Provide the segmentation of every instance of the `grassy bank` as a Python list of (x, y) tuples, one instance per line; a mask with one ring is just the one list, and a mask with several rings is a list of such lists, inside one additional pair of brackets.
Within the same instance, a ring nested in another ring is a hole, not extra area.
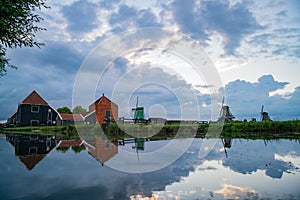
[(73, 125), (69, 126), (32, 126), (20, 127), (4, 128), (4, 132), (9, 134), (10, 133), (18, 133), (22, 134), (22, 133), (26, 134), (30, 133), (39, 134), (53, 135), (58, 136), (64, 136), (72, 138), (77, 138), (79, 137), (75, 126)]
[(154, 138), (176, 138), (199, 137), (197, 138), (211, 137), (215, 138), (220, 136), (224, 137), (233, 138), (269, 139), (284, 138), (300, 139), (300, 121), (285, 121), (283, 122), (236, 122), (221, 124), (210, 124), (188, 125), (181, 125), (177, 124), (173, 125), (140, 125), (126, 124), (122, 125), (112, 124), (102, 127), (98, 125), (84, 125), (76, 127), (71, 125), (69, 126), (27, 127), (5, 128), (5, 132), (31, 133), (49, 134), (66, 136), (69, 137), (79, 137), (78, 135), (86, 137), (92, 137), (103, 134), (112, 140), (120, 139), (130, 137), (134, 137), (141, 138), (139, 137)]

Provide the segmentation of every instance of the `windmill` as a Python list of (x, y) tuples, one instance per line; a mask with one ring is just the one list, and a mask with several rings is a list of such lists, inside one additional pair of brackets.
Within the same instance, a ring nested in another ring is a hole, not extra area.
[(234, 117), (235, 118), (231, 112), (230, 111), (229, 106), (224, 104), (224, 96), (222, 100), (221, 108), (218, 120), (218, 122), (228, 122), (233, 121)]
[(145, 123), (146, 120), (144, 118), (144, 107), (139, 107), (138, 104), (139, 98), (137, 97), (136, 107), (131, 110), (134, 111), (134, 123), (136, 124), (140, 124)]
[(265, 112), (264, 109), (264, 105), (262, 105), (261, 110), (260, 114), (261, 112), (261, 121), (271, 121), (270, 116), (269, 118), (268, 112)]

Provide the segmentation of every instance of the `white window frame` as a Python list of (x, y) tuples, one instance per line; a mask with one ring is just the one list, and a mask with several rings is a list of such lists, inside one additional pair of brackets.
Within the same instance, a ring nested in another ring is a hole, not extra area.
[[(31, 112), (34, 113), (39, 113), (39, 106), (35, 105), (31, 105)], [(35, 108), (36, 106), (37, 110), (38, 111), (34, 111), (33, 108)]]

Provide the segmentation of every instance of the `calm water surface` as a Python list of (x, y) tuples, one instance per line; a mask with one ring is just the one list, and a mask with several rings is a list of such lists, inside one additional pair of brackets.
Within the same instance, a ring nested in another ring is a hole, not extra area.
[[(214, 139), (217, 143), (211, 152), (203, 159), (199, 159), (199, 150), (204, 139), (194, 139), (190, 147), (179, 159), (162, 169), (146, 173), (126, 173), (107, 167), (122, 156), (122, 151), (129, 151), (136, 154), (135, 164), (141, 168), (145, 164), (141, 161), (147, 158), (147, 153), (161, 148), (170, 142), (170, 140), (146, 141), (122, 143), (99, 140), (87, 143), (80, 140), (61, 140), (51, 137), (27, 136), (13, 135), (15, 136), (0, 137), (0, 199), (125, 199), (149, 199), (149, 197), (160, 199), (300, 199), (300, 146), (299, 141), (291, 140), (250, 140), (238, 139), (228, 140)], [(166, 158), (158, 156), (154, 162), (162, 161)]]

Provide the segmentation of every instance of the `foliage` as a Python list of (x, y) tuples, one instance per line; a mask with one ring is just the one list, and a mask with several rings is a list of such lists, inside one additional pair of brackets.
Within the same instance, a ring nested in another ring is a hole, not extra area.
[(73, 109), (73, 113), (77, 114), (86, 112), (86, 109), (82, 108), (83, 107), (78, 105)]
[(70, 147), (66, 146), (60, 146), (56, 147), (56, 150), (60, 152), (65, 153), (69, 150)]
[(16, 67), (15, 66), (10, 64), (9, 61), (9, 59), (5, 58), (6, 53), (6, 49), (2, 47), (1, 43), (0, 45), (0, 77), (4, 76), (6, 73), (6, 67), (12, 67), (10, 68), (16, 69)]
[(44, 19), (35, 13), (37, 9), (41, 10), (43, 8), (50, 8), (45, 5), (45, 0), (0, 0), (0, 57), (0, 77), (6, 73), (6, 67), (17, 68), (9, 63), (10, 60), (6, 58), (6, 48), (28, 47), (32, 47), (36, 46), (39, 47), (43, 44), (34, 40), (36, 32), (47, 30), (46, 29), (35, 25)]
[(71, 137), (78, 137), (78, 135), (76, 127), (73, 125), (68, 125), (66, 131), (66, 136)]
[(71, 147), (72, 149), (75, 153), (79, 153), (84, 150), (86, 149), (84, 145), (80, 146), (73, 146)]
[(63, 108), (59, 108), (56, 110), (60, 113), (68, 114), (72, 114), (72, 110), (71, 112), (70, 108), (66, 107), (61, 107)]

